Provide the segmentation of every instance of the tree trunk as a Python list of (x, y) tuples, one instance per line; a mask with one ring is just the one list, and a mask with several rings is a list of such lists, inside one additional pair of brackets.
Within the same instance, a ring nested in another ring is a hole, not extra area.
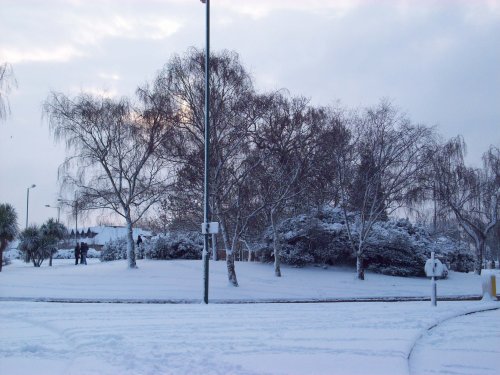
[(126, 217), (127, 227), (127, 253), (128, 267), (129, 269), (133, 269), (138, 268), (136, 262), (135, 249), (133, 236), (133, 232), (132, 221), (130, 217)]
[(279, 238), (275, 222), (273, 213), (271, 213), (271, 221), (273, 232), (273, 240), (274, 262), (274, 268), (275, 276), (277, 277), (281, 277), (280, 262), (280, 245)]
[(228, 274), (228, 280), (231, 285), (237, 287), (239, 286), (236, 275), (235, 268), (234, 257), (234, 253), (231, 249), (230, 253), (226, 253), (227, 261), (226, 259)]
[(3, 239), (2, 239), (0, 243), (0, 272), (2, 271), (3, 257), (3, 253), (6, 248), (7, 248), (7, 244), (8, 244), (7, 240)]
[(364, 274), (363, 260), (361, 256), (362, 255), (357, 254), (356, 261), (357, 277), (359, 280), (363, 280), (365, 279)]
[(480, 237), (476, 239), (476, 258), (474, 266), (475, 270), (475, 274), (480, 275), (481, 275), (483, 259), (485, 247), (485, 238)]
[(212, 256), (214, 261), (218, 261), (217, 246), (216, 239), (217, 241), (217, 236), (216, 234), (212, 234)]
[(235, 270), (234, 256), (234, 252), (230, 244), (229, 235), (226, 228), (225, 221), (222, 217), (221, 220), (221, 232), (225, 248), (226, 256), (226, 260), (228, 275), (228, 279), (229, 283), (233, 286), (238, 287), (238, 283)]

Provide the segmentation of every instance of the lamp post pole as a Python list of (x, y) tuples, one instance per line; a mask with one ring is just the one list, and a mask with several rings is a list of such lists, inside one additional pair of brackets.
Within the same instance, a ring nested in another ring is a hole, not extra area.
[(29, 218), (29, 192), (31, 188), (35, 188), (37, 186), (34, 184), (30, 185), (32, 186), (27, 187), (27, 195), (26, 212), (26, 224), (25, 228), (29, 227), (28, 226)]
[(205, 304), (208, 304), (209, 274), (209, 242), (210, 234), (208, 229), (210, 212), (209, 211), (209, 145), (209, 124), (210, 102), (209, 96), (210, 92), (209, 80), (210, 64), (210, 0), (202, 0), (200, 1), (206, 5), (206, 39), (205, 62), (205, 102), (204, 131), (204, 223), (205, 227), (204, 234), (203, 263), (204, 275), (204, 295), (203, 299)]
[(75, 246), (78, 245), (78, 225), (78, 203), (76, 195), (76, 192), (75, 195), (74, 205), (75, 215)]

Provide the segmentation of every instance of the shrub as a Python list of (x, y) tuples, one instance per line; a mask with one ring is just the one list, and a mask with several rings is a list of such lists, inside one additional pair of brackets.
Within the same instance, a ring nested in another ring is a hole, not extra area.
[[(334, 265), (335, 264), (354, 264), (349, 245), (349, 241), (342, 212), (337, 208), (326, 207), (320, 210), (316, 210), (307, 215), (303, 214), (285, 220), (278, 225), (278, 236), (281, 241), (281, 259), (283, 263), (301, 267), (307, 264), (314, 263)], [(264, 240), (268, 246), (260, 250), (259, 255), (261, 259), (266, 261), (272, 258), (273, 247), (272, 245), (273, 237), (271, 227), (264, 232)]]
[(434, 251), (443, 263), (447, 264), (449, 269), (459, 272), (467, 272), (474, 269), (474, 264), (475, 256), (471, 252), (467, 244), (448, 237), (443, 236), (436, 239), (433, 244), (432, 251)]
[[(397, 276), (424, 276), (424, 268), (425, 262), (430, 256), (431, 251), (435, 251), (438, 257), (457, 271), (472, 269), (473, 258), (464, 246), (460, 247), (453, 240), (446, 238), (434, 241), (423, 226), (413, 224), (407, 219), (391, 219), (375, 223), (366, 244), (363, 260), (366, 268), (378, 273)], [(302, 266), (313, 263), (335, 265), (333, 264), (354, 265), (355, 261), (351, 247), (343, 214), (340, 209), (328, 207), (310, 213), (296, 216), (282, 221), (278, 226), (278, 237), (281, 243), (281, 249), (280, 256), (283, 263), (296, 266)], [(272, 231), (269, 227), (263, 235), (266, 246), (257, 253), (262, 260), (271, 262), (273, 248), (272, 244), (273, 238)], [(355, 239), (357, 229), (353, 214), (349, 212), (348, 217)]]
[[(139, 259), (144, 257), (150, 259), (201, 259), (203, 248), (203, 238), (200, 233), (177, 231), (169, 233), (165, 236), (159, 236), (155, 237), (150, 240), (144, 240), (139, 249), (136, 245), (136, 254)], [(100, 257), (101, 261), (109, 261), (123, 259), (127, 259), (127, 239), (124, 237), (106, 243), (101, 252)]]
[[(54, 259), (74, 259), (75, 255), (74, 254), (74, 249), (59, 249), (53, 256)], [(100, 258), (101, 256), (101, 252), (93, 248), (89, 248), (87, 255), (87, 258)]]
[(127, 240), (125, 236), (120, 238), (116, 239), (110, 241), (105, 244), (100, 254), (100, 260), (104, 262), (105, 261), (110, 261), (123, 259), (127, 259)]
[(364, 256), (367, 268), (375, 272), (395, 276), (425, 276), (424, 266), (428, 256), (426, 255), (428, 246), (431, 242), (429, 236), (421, 227), (415, 226), (406, 219), (399, 219), (376, 223), (368, 239)]
[(163, 235), (155, 237), (148, 241), (144, 245), (144, 257), (151, 259), (201, 259), (203, 248), (203, 238), (201, 234), (194, 232), (175, 231), (163, 236)]

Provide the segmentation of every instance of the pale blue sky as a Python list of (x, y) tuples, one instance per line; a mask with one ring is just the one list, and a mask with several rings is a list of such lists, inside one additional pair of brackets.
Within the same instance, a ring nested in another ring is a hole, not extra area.
[[(444, 138), (462, 134), (468, 145), (470, 162), (479, 165), (481, 154), (492, 144), (500, 145), (500, 0), (395, 0), (391, 1), (315, 0), (212, 0), (212, 49), (235, 49), (255, 80), (256, 87), (261, 90), (287, 88), (294, 94), (309, 97), (313, 103), (324, 105), (340, 102), (349, 107), (375, 105), (380, 98), (389, 98), (416, 122), (435, 125)], [(26, 188), (34, 183), (38, 186), (30, 192), (30, 222), (41, 223), (57, 212), (43, 205), (55, 204), (58, 196), (57, 169), (64, 157), (63, 145), (54, 145), (46, 123), (42, 119), (41, 104), (51, 90), (72, 94), (82, 91), (103, 92), (114, 96), (131, 95), (137, 86), (152, 78), (174, 53), (183, 54), (189, 46), (204, 47), (204, 7), (199, 0), (80, 0), (52, 1), (0, 0), (0, 60), (12, 63), (19, 87), (10, 97), (12, 115), (1, 125), (0, 146), (1, 170), (0, 201), (12, 203), (17, 209), (21, 226), (25, 224)]]

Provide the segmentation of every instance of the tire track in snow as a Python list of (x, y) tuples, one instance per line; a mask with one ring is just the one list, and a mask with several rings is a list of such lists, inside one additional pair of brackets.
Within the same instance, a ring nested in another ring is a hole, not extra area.
[[(32, 318), (28, 312), (17, 316), (12, 316), (0, 313), (0, 320), (8, 320), (17, 322), (21, 321), (25, 324), (32, 327), (30, 331), (30, 336), (26, 338), (26, 342), (19, 342), (17, 345), (21, 352), (26, 353), (41, 360), (46, 360), (49, 353), (52, 359), (55, 355), (60, 362), (64, 357), (68, 358), (64, 363), (60, 372), (61, 375), (70, 375), (72, 366), (76, 358), (77, 351), (76, 347), (64, 331), (44, 321), (42, 322)], [(2, 345), (5, 349), (1, 349), (0, 353), (5, 352), (6, 358), (10, 357), (9, 352), (14, 353), (16, 351), (11, 349), (11, 345)], [(54, 350), (54, 340), (51, 340), (50, 336), (54, 336), (59, 339), (55, 341), (59, 346), (61, 342), (65, 342), (64, 349), (56, 347)], [(4, 326), (3, 330), (2, 340), (7, 340), (9, 335), (5, 335), (5, 331), (9, 328)], [(31, 374), (34, 369), (30, 369), (26, 374)], [(21, 368), (19, 375), (24, 373)]]

